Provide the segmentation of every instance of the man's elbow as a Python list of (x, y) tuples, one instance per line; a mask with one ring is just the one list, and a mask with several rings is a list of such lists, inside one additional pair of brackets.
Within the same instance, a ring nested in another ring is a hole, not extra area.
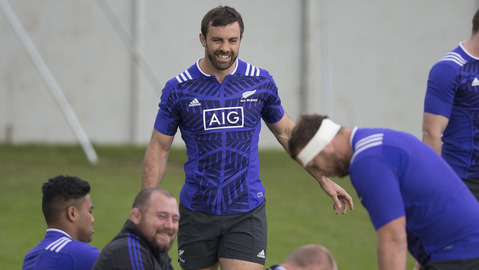
[[(422, 133), (422, 141), (427, 143), (427, 144), (440, 142), (442, 133), (439, 131), (432, 130), (427, 128), (423, 128)], [(429, 143), (427, 142), (431, 142)]]

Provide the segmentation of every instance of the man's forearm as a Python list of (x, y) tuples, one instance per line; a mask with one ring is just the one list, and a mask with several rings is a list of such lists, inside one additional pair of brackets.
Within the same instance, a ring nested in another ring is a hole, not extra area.
[(147, 149), (143, 166), (142, 181), (142, 188), (157, 187), (159, 186), (163, 178), (164, 174), (166, 170), (166, 166), (168, 157), (168, 152), (162, 153), (159, 149), (155, 149), (149, 146)]

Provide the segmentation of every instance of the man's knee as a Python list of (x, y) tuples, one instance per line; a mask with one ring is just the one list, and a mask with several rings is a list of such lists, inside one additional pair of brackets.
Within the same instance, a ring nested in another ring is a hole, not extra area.
[(222, 270), (262, 270), (264, 267), (264, 265), (257, 263), (252, 262), (233, 259), (223, 258), (219, 258), (219, 262)]

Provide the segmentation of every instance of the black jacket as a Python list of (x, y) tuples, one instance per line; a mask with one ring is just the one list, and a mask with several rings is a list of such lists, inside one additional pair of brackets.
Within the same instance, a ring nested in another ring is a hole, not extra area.
[(166, 252), (160, 252), (159, 248), (151, 244), (143, 235), (136, 225), (128, 219), (116, 237), (108, 244), (103, 249), (97, 259), (93, 267), (93, 270), (106, 270), (110, 269), (115, 270), (134, 270), (138, 269), (151, 270), (173, 270), (171, 263), (171, 259)]

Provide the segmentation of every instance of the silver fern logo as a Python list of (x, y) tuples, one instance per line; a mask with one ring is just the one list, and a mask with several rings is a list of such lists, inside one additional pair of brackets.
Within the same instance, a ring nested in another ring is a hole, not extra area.
[(243, 102), (256, 102), (257, 100), (258, 99), (253, 99), (249, 98), (258, 90), (254, 89), (256, 90), (248, 91), (244, 92), (242, 95), (242, 97), (240, 101)]

